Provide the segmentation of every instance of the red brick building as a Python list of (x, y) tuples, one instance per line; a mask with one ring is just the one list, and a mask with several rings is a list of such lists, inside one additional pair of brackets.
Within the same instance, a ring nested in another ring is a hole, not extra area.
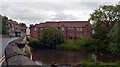
[(25, 26), (21, 27), (20, 26), (21, 31), (25, 33), (26, 35), (26, 31), (27, 27)]
[(10, 26), (9, 32), (10, 36), (18, 37), (19, 36), (23, 36), (21, 35), (26, 34), (26, 31), (27, 27), (26, 26), (22, 27), (21, 28), (20, 24), (17, 24), (19, 23), (10, 19), (8, 23), (9, 28)]
[(21, 35), (20, 24), (17, 23), (17, 22), (10, 19), (8, 23), (9, 28), (10, 26), (9, 33), (11, 36), (20, 36)]
[(62, 31), (64, 35), (66, 39), (67, 39), (71, 38), (69, 37), (76, 38), (82, 37), (86, 35), (89, 37), (91, 37), (91, 33), (92, 33), (89, 28), (89, 24), (91, 24), (87, 21), (57, 21), (53, 22), (49, 22), (37, 24), (33, 26), (30, 30), (30, 36), (34, 38), (39, 37), (43, 36), (42, 35), (42, 31), (43, 29), (48, 27), (51, 28), (55, 28), (61, 31), (61, 33)]

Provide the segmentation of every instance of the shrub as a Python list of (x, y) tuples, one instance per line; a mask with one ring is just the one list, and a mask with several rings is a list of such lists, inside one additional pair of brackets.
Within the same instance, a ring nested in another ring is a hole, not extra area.
[(47, 46), (45, 47), (52, 48), (56, 48), (56, 45), (61, 45), (59, 44), (64, 43), (64, 36), (60, 31), (55, 28), (47, 28), (43, 30), (42, 34), (43, 36), (42, 37), (42, 41), (45, 43), (43, 44)]
[(34, 38), (30, 38), (26, 39), (29, 41), (29, 46), (34, 48), (38, 48), (39, 46), (39, 40)]
[(48, 28), (44, 29), (42, 33), (42, 37), (34, 39), (35, 38), (30, 38), (26, 39), (30, 42), (30, 46), (34, 48), (56, 48), (56, 45), (60, 45), (60, 44), (64, 43), (64, 37), (62, 33), (58, 30), (55, 28)]

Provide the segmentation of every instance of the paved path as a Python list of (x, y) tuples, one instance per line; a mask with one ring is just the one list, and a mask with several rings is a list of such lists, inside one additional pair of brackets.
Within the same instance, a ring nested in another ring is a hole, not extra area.
[(5, 60), (5, 57), (4, 52), (5, 48), (8, 44), (10, 42), (18, 38), (19, 37), (14, 38), (0, 38), (0, 67)]
[(14, 38), (0, 38), (0, 60), (4, 55), (4, 50), (5, 48), (8, 44), (10, 42), (13, 40), (17, 39), (18, 37)]

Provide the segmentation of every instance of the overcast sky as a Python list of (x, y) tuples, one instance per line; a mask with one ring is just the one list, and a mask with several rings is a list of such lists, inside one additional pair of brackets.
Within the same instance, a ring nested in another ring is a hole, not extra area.
[(96, 1), (78, 0), (56, 0), (58, 1), (54, 0), (38, 0), (40, 1), (36, 0), (25, 0), (27, 1), (22, 0), (18, 1), (19, 0), (3, 0), (0, 4), (1, 9), (0, 12), (1, 15), (6, 16), (10, 19), (12, 19), (18, 22), (19, 23), (23, 22), (27, 24), (28, 27), (30, 23), (31, 24), (34, 24), (43, 22), (48, 21), (65, 20), (73, 21), (74, 20), (87, 21), (89, 19), (90, 15), (94, 10), (99, 8), (100, 5), (113, 5), (118, 4), (118, 2), (119, 0), (103, 1), (104, 2)]

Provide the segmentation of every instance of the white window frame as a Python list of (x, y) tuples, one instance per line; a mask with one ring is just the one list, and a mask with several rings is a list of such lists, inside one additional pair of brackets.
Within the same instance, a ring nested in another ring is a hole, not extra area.
[(71, 28), (68, 28), (68, 30), (69, 32)]
[(83, 28), (81, 26), (80, 31), (83, 31)]
[(14, 28), (11, 29), (14, 30)]
[(76, 28), (76, 31), (79, 31), (79, 28)]
[(34, 31), (36, 31), (36, 28), (34, 28)]
[(72, 31), (74, 31), (74, 28), (71, 28)]
[(63, 32), (65, 30), (63, 26), (62, 29)]
[(39, 29), (42, 31), (43, 29), (44, 28)]

